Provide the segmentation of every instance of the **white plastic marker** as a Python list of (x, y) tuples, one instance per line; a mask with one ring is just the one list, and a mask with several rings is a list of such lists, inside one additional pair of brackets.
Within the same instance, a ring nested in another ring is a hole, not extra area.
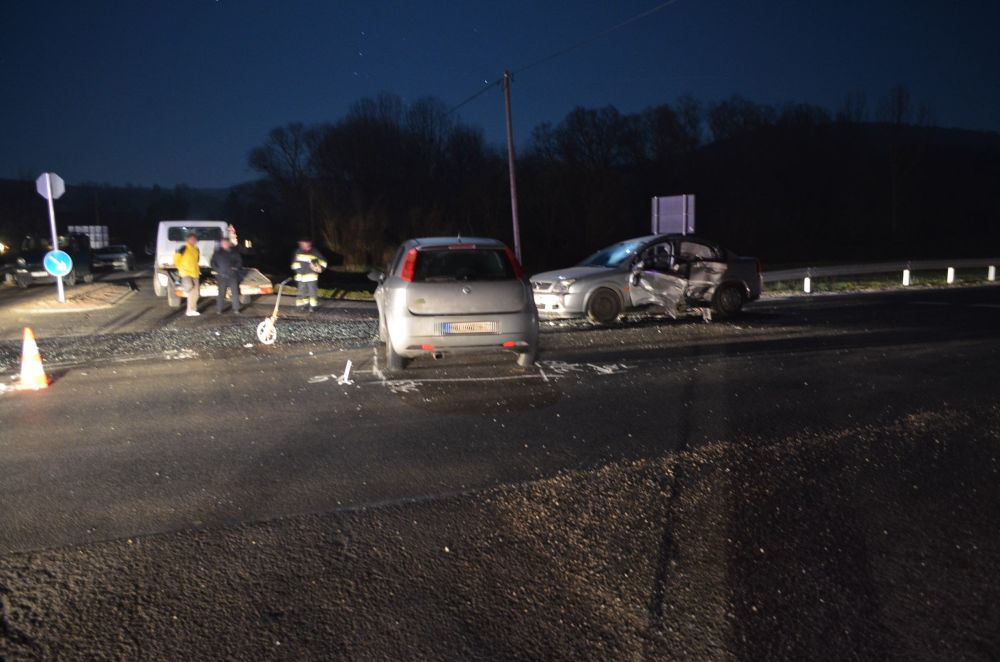
[(992, 282), (996, 280), (996, 267), (992, 265), (988, 267), (987, 280)]
[(345, 370), (342, 376), (338, 378), (337, 382), (341, 385), (352, 385), (354, 382), (350, 380), (350, 374), (352, 366), (352, 361), (348, 360), (346, 365)]
[(811, 293), (811, 279), (809, 276), (805, 276), (803, 284), (803, 289), (804, 293)]
[(910, 286), (910, 269), (903, 269), (902, 286), (906, 287)]
[(955, 267), (948, 267), (947, 272), (946, 282), (949, 284), (953, 284), (955, 279)]

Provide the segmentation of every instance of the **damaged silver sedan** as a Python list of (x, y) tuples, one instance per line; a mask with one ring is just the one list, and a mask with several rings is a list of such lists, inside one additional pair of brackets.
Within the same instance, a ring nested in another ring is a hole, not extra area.
[(704, 309), (725, 317), (739, 313), (745, 303), (759, 298), (762, 290), (762, 275), (760, 262), (754, 258), (742, 257), (710, 241), (689, 235), (652, 235), (623, 241), (598, 251), (574, 267), (531, 276), (532, 289), (539, 316), (548, 319), (585, 317), (595, 324), (610, 324), (627, 312), (650, 310), (673, 316), (683, 309)]

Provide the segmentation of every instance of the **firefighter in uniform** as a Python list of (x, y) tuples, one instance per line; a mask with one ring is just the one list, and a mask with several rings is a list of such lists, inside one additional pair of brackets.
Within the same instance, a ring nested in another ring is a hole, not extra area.
[(294, 254), (291, 266), (297, 288), (296, 307), (302, 307), (308, 304), (310, 312), (314, 311), (318, 303), (318, 281), (319, 275), (327, 266), (326, 260), (318, 251), (313, 248), (311, 240), (303, 239), (298, 242), (298, 249)]

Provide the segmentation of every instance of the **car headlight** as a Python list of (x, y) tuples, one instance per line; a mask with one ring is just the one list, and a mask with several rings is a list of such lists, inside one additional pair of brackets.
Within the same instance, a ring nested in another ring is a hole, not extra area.
[(568, 292), (570, 287), (576, 282), (576, 279), (561, 279), (554, 284), (552, 288), (552, 292), (557, 293), (564, 293)]
[(22, 267), (27, 265), (26, 260), (26, 259), (22, 257), (18, 257), (16, 260), (17, 265)]

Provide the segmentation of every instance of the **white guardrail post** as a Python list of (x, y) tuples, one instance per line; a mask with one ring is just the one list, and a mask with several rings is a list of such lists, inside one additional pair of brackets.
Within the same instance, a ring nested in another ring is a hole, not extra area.
[(812, 293), (812, 278), (825, 278), (871, 274), (902, 273), (904, 288), (913, 284), (913, 273), (917, 271), (930, 271), (947, 270), (949, 284), (954, 283), (957, 269), (974, 269), (987, 268), (987, 280), (992, 282), (996, 280), (996, 266), (1000, 265), (1000, 257), (986, 258), (934, 260), (905, 260), (894, 262), (878, 262), (844, 265), (836, 265), (767, 271), (762, 274), (764, 283), (788, 282), (801, 281), (804, 293)]

